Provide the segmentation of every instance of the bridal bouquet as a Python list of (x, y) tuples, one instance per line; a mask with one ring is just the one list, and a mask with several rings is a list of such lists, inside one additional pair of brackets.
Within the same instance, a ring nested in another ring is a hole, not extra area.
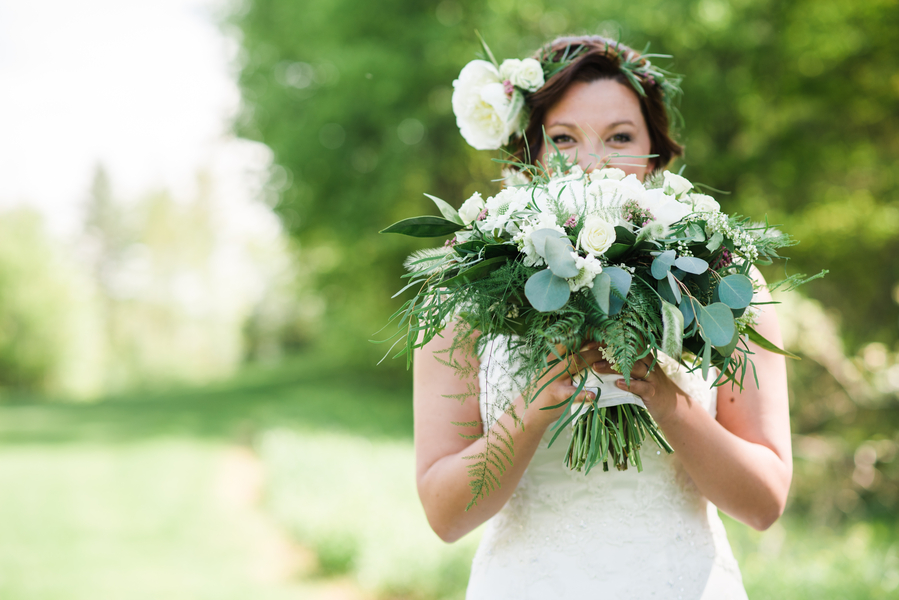
[[(569, 353), (576, 354), (586, 342), (599, 342), (605, 357), (628, 383), (635, 361), (663, 353), (706, 376), (712, 367), (720, 369), (716, 384), (732, 381), (739, 386), (752, 360), (747, 339), (769, 350), (787, 355), (755, 331), (751, 267), (780, 258), (776, 251), (795, 242), (769, 226), (722, 213), (713, 197), (696, 192), (688, 179), (667, 171), (643, 181), (616, 168), (602, 168), (586, 173), (557, 154), (552, 172), (527, 167), (527, 176), (485, 201), (477, 192), (457, 209), (430, 195), (442, 215), (407, 218), (382, 231), (420, 237), (450, 237), (441, 247), (416, 252), (406, 260), (408, 286), (417, 292), (392, 318), (399, 321), (405, 344), (399, 354), (409, 354), (439, 334), (450, 320), (457, 319), (456, 335), (445, 362), (464, 372), (466, 363), (451, 356), (479, 333), (475, 345), (502, 335), (526, 404), (543, 390), (534, 384)], [(642, 471), (639, 451), (647, 436), (669, 453), (671, 448), (638, 397), (605, 403), (599, 386), (595, 402), (575, 406), (573, 394), (554, 428), (553, 441), (568, 424), (574, 427), (565, 463), (572, 469), (588, 470), (600, 463), (626, 469), (629, 462)], [(473, 502), (490, 492), (511, 460), (511, 435), (485, 422), (486, 450), (471, 459)], [(590, 371), (579, 376), (577, 393), (597, 381)], [(505, 399), (504, 409), (514, 415), (510, 398)], [(781, 281), (800, 284), (800, 275)]]

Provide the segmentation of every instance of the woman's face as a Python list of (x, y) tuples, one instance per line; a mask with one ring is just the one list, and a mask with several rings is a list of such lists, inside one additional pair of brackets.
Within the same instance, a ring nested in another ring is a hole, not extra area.
[[(655, 167), (653, 159), (631, 157), (650, 155), (651, 143), (647, 127), (641, 111), (638, 96), (633, 89), (612, 79), (602, 79), (589, 82), (574, 82), (559, 101), (547, 111), (543, 124), (547, 138), (551, 139), (559, 149), (588, 172), (600, 164), (621, 169), (627, 174), (635, 174), (640, 181)], [(541, 152), (540, 161), (543, 165), (555, 150), (545, 144)]]

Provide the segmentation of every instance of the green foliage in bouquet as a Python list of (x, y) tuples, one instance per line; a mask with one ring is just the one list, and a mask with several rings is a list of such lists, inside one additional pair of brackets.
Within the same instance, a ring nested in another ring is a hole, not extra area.
[[(419, 251), (406, 259), (408, 286), (418, 290), (393, 316), (400, 326), (402, 348), (395, 354), (411, 361), (412, 351), (438, 336), (452, 319), (456, 321), (455, 337), (444, 361), (464, 375), (473, 375), (452, 354), (463, 349), (480, 353), (488, 342), (501, 340), (510, 359), (510, 377), (520, 387), (526, 407), (542, 390), (534, 384), (570, 354), (577, 354), (586, 342), (598, 342), (610, 363), (629, 384), (635, 362), (651, 355), (653, 368), (662, 352), (691, 370), (701, 369), (704, 378), (713, 367), (720, 371), (715, 383), (741, 386), (753, 359), (748, 340), (770, 351), (792, 356), (761, 336), (755, 329), (753, 266), (781, 259), (778, 250), (796, 242), (772, 227), (722, 213), (713, 197), (692, 192), (693, 183), (668, 171), (642, 182), (618, 169), (604, 167), (586, 174), (558, 153), (552, 172), (521, 164), (503, 191), (485, 201), (476, 193), (457, 210), (431, 196), (442, 215), (404, 219), (382, 231), (421, 237), (453, 236), (442, 247)], [(639, 450), (647, 436), (669, 453), (673, 451), (647, 410), (639, 402), (605, 406), (598, 402), (579, 408), (572, 404), (587, 382), (587, 373), (581, 375), (576, 393), (552, 409), (567, 405), (554, 427), (551, 444), (568, 425), (575, 424), (565, 463), (572, 469), (588, 471), (599, 463), (625, 470), (630, 463), (642, 470)], [(512, 435), (489, 415), (482, 424), (487, 443), (483, 453), (469, 457), (473, 504), (499, 484), (499, 477), (512, 460)], [(809, 279), (799, 274), (768, 287), (795, 286)], [(503, 397), (498, 404), (520, 425), (521, 419), (511, 411), (512, 398)]]

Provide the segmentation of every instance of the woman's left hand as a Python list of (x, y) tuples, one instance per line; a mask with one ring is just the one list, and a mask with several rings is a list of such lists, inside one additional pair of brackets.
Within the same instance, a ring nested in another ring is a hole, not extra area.
[[(641, 398), (652, 416), (660, 426), (673, 414), (678, 404), (677, 399), (679, 395), (686, 395), (667, 375), (657, 361), (651, 372), (649, 368), (653, 361), (651, 355), (637, 361), (632, 368), (629, 387), (623, 378), (616, 381), (616, 386), (620, 389), (631, 392)], [(593, 364), (593, 369), (599, 374), (618, 374), (607, 361), (601, 361)]]

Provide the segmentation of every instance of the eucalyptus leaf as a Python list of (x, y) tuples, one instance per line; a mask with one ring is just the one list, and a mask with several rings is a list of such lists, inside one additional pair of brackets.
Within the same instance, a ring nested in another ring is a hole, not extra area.
[(662, 299), (673, 304), (678, 305), (679, 303), (678, 299), (674, 295), (672, 288), (668, 281), (667, 278), (657, 282), (657, 291)]
[(568, 278), (577, 276), (580, 271), (576, 266), (575, 258), (572, 255), (574, 249), (567, 237), (562, 236), (556, 238), (548, 237), (545, 241), (545, 257), (548, 265), (554, 274), (559, 277)]
[(402, 220), (380, 231), (380, 233), (396, 233), (413, 237), (420, 237), (424, 238), (445, 236), (456, 232), (463, 228), (462, 225), (440, 217), (430, 216), (421, 216)]
[(717, 288), (718, 296), (723, 303), (733, 309), (737, 309), (746, 308), (752, 300), (754, 291), (752, 282), (750, 278), (741, 274), (733, 274), (722, 279), (719, 283)]
[(690, 237), (688, 241), (700, 243), (706, 240), (706, 235), (703, 227), (697, 223), (692, 222), (687, 225), (686, 231), (686, 235)]
[(681, 312), (684, 319), (684, 325), (685, 329), (695, 320), (694, 301), (698, 306), (698, 301), (695, 300), (688, 296), (677, 306)]
[(703, 348), (702, 359), (702, 372), (703, 378), (707, 380), (709, 372), (711, 365), (711, 353), (712, 345), (708, 342), (706, 342)]
[(714, 346), (726, 346), (733, 338), (735, 327), (733, 316), (729, 308), (724, 304), (719, 302), (708, 306), (699, 308), (698, 318), (702, 331), (703, 338)]
[(548, 239), (556, 239), (565, 235), (554, 229), (544, 228), (536, 230), (531, 233), (531, 240), (536, 250), (537, 254), (546, 259), (545, 250), (545, 244)]
[(603, 269), (603, 273), (608, 274), (611, 280), (609, 308), (609, 315), (612, 316), (618, 313), (622, 308), (629, 292), (631, 286), (632, 278), (630, 273), (619, 267), (607, 267)]
[(675, 304), (678, 305), (681, 303), (681, 293), (679, 285), (677, 280), (671, 272), (667, 272), (667, 279), (674, 298), (676, 300)]
[(661, 350), (670, 357), (680, 357), (682, 352), (684, 321), (683, 315), (677, 306), (664, 301), (661, 301), (663, 328), (662, 345)]
[(675, 262), (675, 250), (668, 250), (659, 254), (653, 261), (651, 267), (651, 272), (654, 278), (658, 280), (664, 279)]
[(695, 274), (700, 274), (708, 270), (709, 266), (707, 262), (699, 258), (686, 256), (682, 256), (675, 259), (674, 266), (688, 273)]
[(448, 203), (441, 199), (426, 193), (424, 195), (431, 199), (445, 218), (460, 225), (464, 225), (462, 220), (458, 213), (458, 211)]
[(591, 291), (593, 296), (602, 312), (609, 315), (610, 305), (611, 278), (607, 272), (601, 272), (595, 277)]
[(547, 269), (536, 273), (529, 278), (525, 285), (525, 296), (534, 308), (541, 312), (551, 312), (562, 308), (570, 297), (570, 288), (565, 280), (553, 274), (551, 270)]
[(740, 337), (740, 333), (735, 328), (734, 334), (730, 342), (725, 346), (716, 346), (716, 349), (722, 356), (727, 357), (731, 356), (737, 345), (739, 341)]
[(715, 232), (712, 236), (708, 243), (706, 244), (706, 248), (711, 252), (715, 251), (720, 247), (724, 240), (724, 235), (720, 232)]

